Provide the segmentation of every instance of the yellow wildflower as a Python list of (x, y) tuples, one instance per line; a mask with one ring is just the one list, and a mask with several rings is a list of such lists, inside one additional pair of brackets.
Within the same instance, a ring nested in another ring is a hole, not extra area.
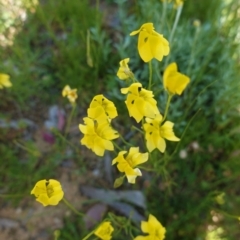
[(105, 151), (106, 150), (113, 151), (114, 149), (113, 143), (110, 141), (119, 137), (118, 132), (113, 129), (107, 121), (99, 123), (90, 118), (86, 117), (82, 120), (84, 120), (85, 125), (79, 124), (79, 128), (80, 130), (84, 135), (84, 136), (81, 140), (81, 144), (92, 150), (95, 154), (99, 156), (103, 156)]
[(138, 236), (133, 240), (163, 240), (165, 237), (166, 230), (162, 225), (154, 216), (150, 214), (147, 223), (146, 221), (142, 221), (141, 224), (141, 228), (144, 233), (148, 233), (150, 235), (146, 236)]
[(148, 159), (148, 153), (139, 153), (139, 148), (137, 147), (131, 147), (127, 156), (125, 158), (124, 156), (127, 152), (128, 151), (123, 151), (119, 152), (118, 156), (114, 159), (113, 158), (112, 165), (113, 165), (116, 163), (118, 163), (117, 167), (120, 172), (124, 172), (128, 180), (128, 182), (134, 184), (137, 176), (142, 176), (142, 175), (141, 171), (137, 168), (134, 168), (134, 167), (147, 161)]
[(162, 61), (163, 57), (168, 55), (170, 50), (169, 46), (169, 42), (160, 34), (155, 31), (154, 30), (153, 23), (144, 23), (139, 30), (134, 31), (130, 33), (130, 37), (139, 33), (138, 44), (138, 48), (139, 54), (142, 59), (144, 62), (148, 62), (155, 58), (159, 61)]
[(62, 96), (65, 97), (67, 97), (69, 99), (70, 103), (75, 103), (76, 100), (78, 96), (77, 93), (77, 89), (71, 89), (69, 85), (67, 85), (63, 88), (62, 92)]
[(196, 19), (193, 21), (193, 25), (197, 28), (201, 26), (201, 24), (200, 20)]
[(99, 122), (99, 121), (104, 120), (102, 121), (109, 120), (110, 120), (118, 116), (117, 110), (113, 102), (112, 102), (106, 98), (102, 95), (96, 95), (90, 104), (90, 108), (88, 110), (88, 117), (89, 117)]
[[(184, 1), (182, 0), (173, 0), (174, 2), (174, 8), (179, 8), (177, 7), (182, 6)], [(163, 2), (168, 2), (169, 3), (173, 1), (171, 0), (160, 0)]]
[(162, 120), (162, 115), (159, 114), (159, 115), (154, 118), (155, 119), (146, 118), (146, 123), (143, 124), (143, 128), (145, 132), (145, 138), (147, 142), (147, 147), (150, 153), (151, 152), (155, 149), (158, 148), (160, 152), (164, 152), (166, 148), (166, 144), (165, 139), (172, 141), (179, 141), (180, 139), (175, 136), (173, 130), (174, 123), (167, 121), (162, 125), (161, 126)]
[(215, 201), (220, 205), (224, 204), (225, 203), (224, 196), (225, 198), (225, 193), (223, 192), (221, 193), (215, 197)]
[(174, 61), (173, 63), (169, 64), (165, 70), (163, 76), (163, 84), (165, 89), (171, 94), (176, 94), (181, 95), (183, 91), (189, 83), (190, 82), (190, 78), (187, 76), (177, 71), (177, 65)]
[(31, 194), (34, 194), (37, 199), (36, 200), (45, 206), (52, 205), (57, 205), (64, 195), (60, 182), (59, 182), (56, 180), (51, 179), (49, 180), (42, 180), (38, 181), (34, 187), (31, 192)]
[(117, 75), (119, 79), (124, 80), (128, 79), (129, 78), (133, 78), (134, 76), (130, 69), (129, 68), (128, 63), (130, 59), (128, 58), (124, 58), (126, 59), (121, 60), (119, 64), (120, 64), (119, 71), (118, 69)]
[(103, 223), (95, 230), (94, 234), (102, 240), (109, 240), (113, 237), (111, 235), (114, 230), (114, 229), (111, 224), (111, 222), (107, 221)]
[(11, 77), (9, 75), (0, 73), (0, 89), (2, 89), (4, 87), (11, 87), (12, 85), (12, 84), (9, 79)]
[(147, 117), (154, 118), (158, 113), (159, 115), (159, 111), (157, 107), (157, 101), (153, 98), (154, 96), (152, 92), (143, 88), (141, 83), (133, 83), (127, 88), (122, 88), (121, 91), (124, 95), (128, 93), (127, 99), (125, 102), (127, 106), (129, 113), (130, 117), (132, 117), (138, 122), (140, 122), (144, 116)]
[(177, 8), (183, 5), (183, 0), (175, 0), (174, 7)]

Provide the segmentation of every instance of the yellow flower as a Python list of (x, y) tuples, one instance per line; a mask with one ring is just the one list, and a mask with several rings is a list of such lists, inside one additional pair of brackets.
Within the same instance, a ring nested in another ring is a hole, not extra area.
[(128, 63), (130, 59), (128, 58), (124, 58), (126, 59), (121, 60), (119, 64), (120, 64), (119, 71), (118, 69), (117, 75), (119, 79), (124, 80), (128, 79), (129, 78), (133, 78), (134, 76), (130, 69), (129, 68)]
[(187, 76), (178, 72), (177, 69), (177, 65), (174, 61), (173, 63), (169, 64), (165, 70), (163, 76), (163, 84), (165, 89), (171, 94), (176, 94), (181, 95), (184, 90), (189, 83), (190, 82), (190, 78)]
[(223, 192), (221, 193), (215, 197), (215, 201), (220, 205), (224, 204), (225, 203), (224, 196), (225, 198), (225, 193)]
[(103, 223), (95, 230), (94, 234), (98, 237), (103, 240), (109, 240), (113, 237), (111, 235), (114, 230), (114, 229), (111, 224), (111, 222), (107, 221)]
[(36, 200), (45, 206), (52, 205), (57, 205), (64, 195), (60, 182), (59, 182), (56, 180), (51, 179), (49, 180), (42, 180), (38, 181), (34, 187), (31, 192), (31, 194), (34, 194), (37, 199)]
[(174, 7), (177, 8), (183, 5), (183, 0), (175, 0)]
[(159, 111), (157, 107), (157, 101), (153, 98), (154, 96), (152, 92), (143, 88), (141, 83), (133, 83), (127, 88), (122, 88), (121, 91), (124, 95), (128, 93), (127, 99), (125, 102), (127, 106), (129, 113), (130, 117), (132, 117), (138, 122), (140, 122), (144, 116), (147, 117), (154, 118), (158, 113), (159, 115)]
[(130, 33), (130, 37), (139, 33), (138, 44), (138, 49), (140, 57), (141, 57), (144, 62), (148, 62), (155, 58), (160, 61), (162, 61), (163, 57), (168, 55), (170, 50), (169, 46), (169, 42), (160, 34), (155, 31), (154, 30), (153, 23), (144, 23), (139, 30), (134, 31)]
[(202, 25), (201, 24), (200, 20), (196, 19), (193, 21), (193, 25), (197, 28), (198, 28)]
[[(174, 8), (178, 8), (178, 7), (183, 5), (183, 0), (174, 0)], [(163, 2), (168, 2), (169, 3), (173, 1), (171, 0), (160, 0)]]
[(141, 228), (144, 233), (148, 233), (150, 235), (146, 236), (138, 236), (133, 240), (163, 240), (165, 237), (166, 230), (162, 225), (154, 216), (150, 214), (147, 223), (146, 221), (142, 221), (141, 224)]
[(83, 118), (85, 125), (79, 124), (79, 128), (80, 130), (84, 135), (84, 136), (81, 140), (81, 144), (92, 150), (95, 154), (99, 156), (103, 156), (105, 151), (106, 150), (113, 151), (114, 149), (113, 143), (110, 141), (119, 137), (118, 132), (113, 129), (107, 121), (99, 123), (87, 117)]
[(10, 77), (10, 76), (6, 74), (1, 74), (0, 72), (0, 89), (2, 89), (4, 87), (11, 87), (12, 85), (12, 84), (9, 79)]
[(120, 172), (124, 172), (128, 180), (128, 182), (134, 184), (137, 176), (142, 176), (142, 175), (141, 171), (137, 168), (134, 168), (134, 167), (147, 161), (148, 159), (148, 153), (139, 153), (139, 148), (137, 147), (131, 147), (127, 156), (126, 157), (123, 155), (127, 153), (127, 151), (123, 151), (119, 152), (118, 156), (114, 159), (113, 158), (112, 165), (113, 165), (116, 163), (118, 163), (117, 167)]
[(158, 116), (153, 119), (147, 118), (145, 119), (147, 123), (143, 124), (143, 128), (145, 132), (145, 138), (147, 142), (147, 147), (150, 153), (151, 152), (155, 149), (158, 148), (160, 152), (164, 152), (166, 148), (166, 144), (165, 139), (172, 141), (179, 141), (180, 139), (175, 136), (173, 130), (174, 123), (167, 121), (162, 125), (161, 126), (162, 120), (162, 115), (159, 114)]
[(70, 85), (66, 85), (62, 91), (62, 95), (63, 97), (67, 97), (69, 99), (70, 103), (75, 103), (76, 100), (78, 96), (77, 93), (77, 89), (72, 89), (68, 86)]
[(106, 98), (102, 95), (99, 95), (95, 96), (90, 104), (90, 108), (88, 110), (88, 117), (89, 117), (99, 122), (101, 121), (110, 120), (118, 116), (117, 110), (113, 102), (112, 102)]

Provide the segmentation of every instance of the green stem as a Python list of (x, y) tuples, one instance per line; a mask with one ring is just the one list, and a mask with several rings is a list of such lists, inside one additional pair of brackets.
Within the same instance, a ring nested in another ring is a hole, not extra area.
[(149, 84), (148, 89), (151, 90), (152, 80), (152, 61), (149, 61)]
[(196, 50), (196, 45), (199, 31), (199, 27), (197, 27), (196, 30), (194, 38), (192, 45), (191, 54), (190, 53), (190, 58), (187, 69), (186, 73), (189, 77), (190, 73), (190, 70), (192, 65), (194, 61), (195, 50), (194, 52), (195, 48)]
[(66, 136), (69, 130), (71, 124), (72, 118), (74, 114), (76, 108), (76, 104), (74, 103), (69, 117), (67, 121), (67, 125), (65, 131), (65, 136)]
[(31, 154), (36, 155), (36, 151), (30, 149), (21, 144), (15, 140), (12, 142), (17, 145), (17, 146), (30, 153)]
[(99, 23), (99, 0), (96, 0), (96, 24), (98, 27)]
[(73, 212), (82, 217), (84, 216), (84, 214), (80, 212), (76, 209), (74, 209), (76, 208), (72, 206), (71, 203), (70, 203), (64, 198), (63, 197), (63, 201)]
[(240, 216), (233, 215), (226, 212), (222, 210), (218, 209), (214, 209), (214, 211), (219, 212), (223, 214), (228, 217), (233, 218), (239, 219), (240, 217)]
[[(190, 125), (194, 119), (198, 114), (201, 110), (200, 108), (193, 116), (188, 123), (184, 130), (183, 135), (182, 133), (181, 138), (182, 140), (184, 136)], [(168, 159), (170, 160), (174, 155), (177, 151), (179, 147), (181, 141), (179, 141), (174, 151)]]
[[(191, 103), (185, 112), (185, 113), (181, 119), (181, 120), (186, 118), (187, 115), (189, 111), (194, 105), (200, 95), (204, 93), (211, 85), (215, 84), (218, 80), (215, 80), (209, 84), (202, 90), (201, 90)], [(188, 98), (191, 99), (191, 97)]]
[(154, 91), (154, 96), (158, 96), (160, 93), (164, 91), (164, 89), (163, 88), (159, 88), (155, 93)]
[(132, 125), (131, 128), (136, 130), (141, 133), (144, 134), (144, 132), (138, 128)]
[(131, 76), (130, 75), (130, 79), (134, 82), (132, 83), (139, 82), (134, 76), (135, 75)]
[(123, 136), (119, 134), (120, 137), (123, 142), (124, 143), (129, 146), (132, 147), (132, 144), (129, 143), (122, 137)]
[(166, 119), (168, 112), (170, 104), (170, 102), (172, 98), (173, 95), (172, 94), (168, 94), (167, 104), (165, 109), (164, 116), (162, 122)]
[(79, 151), (79, 149), (64, 137), (60, 132), (55, 129), (52, 129), (52, 132), (55, 134), (61, 139), (67, 143), (78, 153)]
[(171, 45), (174, 35), (176, 29), (180, 18), (183, 6), (183, 4), (181, 5), (177, 8), (177, 11), (173, 27), (171, 31), (169, 39), (170, 45)]
[(113, 141), (112, 140), (113, 145), (120, 151), (122, 151), (122, 149)]
[(94, 230), (90, 232), (87, 236), (86, 236), (81, 240), (87, 240), (93, 233), (94, 235), (95, 230), (94, 228)]
[[(180, 18), (183, 6), (183, 4), (181, 5), (177, 8), (177, 11), (173, 27), (172, 28), (170, 33), (169, 42), (170, 47), (171, 47), (173, 39), (175, 32), (176, 29)], [(165, 62), (164, 66), (164, 70), (168, 64), (170, 55), (168, 55)]]
[(58, 240), (58, 239), (60, 235), (60, 230), (55, 230), (54, 233), (54, 240)]
[(163, 1), (163, 9), (161, 19), (161, 27), (163, 30), (164, 23), (166, 16), (167, 2), (165, 1)]
[(138, 168), (148, 171), (153, 172), (157, 171), (155, 169), (147, 168), (142, 166), (138, 166)]

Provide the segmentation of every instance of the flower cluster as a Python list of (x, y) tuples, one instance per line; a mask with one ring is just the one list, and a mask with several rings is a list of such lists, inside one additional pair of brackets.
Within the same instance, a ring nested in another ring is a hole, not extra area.
[(145, 162), (148, 160), (148, 153), (139, 153), (139, 148), (137, 147), (131, 147), (127, 156), (125, 157), (124, 155), (128, 152), (126, 151), (120, 151), (118, 155), (114, 160), (113, 158), (112, 164), (118, 163), (117, 167), (120, 172), (124, 172), (128, 180), (128, 182), (134, 184), (137, 176), (142, 176), (140, 169), (134, 167)]
[(97, 156), (104, 156), (105, 150), (114, 151), (114, 146), (111, 140), (118, 138), (119, 136), (118, 132), (114, 130), (111, 126), (111, 120), (117, 116), (117, 111), (114, 103), (109, 100), (102, 95), (96, 95), (93, 99), (88, 110), (88, 116), (83, 119), (85, 125), (79, 123), (79, 130), (85, 135), (81, 140), (81, 144), (84, 145), (93, 151)]
[(130, 116), (134, 118), (137, 122), (140, 122), (143, 118), (144, 117), (155, 117), (159, 112), (157, 105), (157, 101), (153, 98), (154, 96), (152, 92), (147, 90), (143, 88), (141, 83), (133, 83), (127, 88), (122, 88), (120, 93), (127, 94), (127, 99), (125, 102), (127, 106), (129, 113)]
[[(138, 124), (141, 122), (141, 130), (134, 126), (138, 131), (142, 133), (145, 139), (147, 152), (141, 153), (138, 147), (133, 147), (132, 144), (126, 142), (122, 136), (115, 130), (111, 127), (112, 121), (119, 115), (114, 103), (101, 94), (94, 96), (87, 110), (87, 116), (83, 118), (83, 124), (79, 124), (79, 129), (84, 135), (80, 143), (93, 151), (98, 156), (104, 156), (106, 150), (114, 151), (114, 144), (119, 151), (112, 161), (112, 165), (116, 164), (119, 172), (123, 173), (121, 177), (116, 180), (116, 187), (121, 185), (125, 176), (130, 184), (135, 184), (137, 176), (143, 176), (139, 165), (147, 162), (151, 152), (157, 149), (163, 154), (166, 150), (166, 140), (178, 142), (180, 139), (175, 134), (173, 130), (174, 123), (170, 121), (166, 120), (171, 98), (175, 95), (181, 95), (189, 83), (191, 78), (177, 71), (177, 64), (174, 62), (168, 65), (165, 70), (163, 76), (163, 87), (167, 93), (168, 97), (164, 115), (162, 116), (157, 105), (157, 101), (154, 97), (151, 81), (152, 74), (151, 64), (152, 58), (162, 62), (163, 57), (168, 55), (170, 51), (169, 43), (161, 34), (157, 33), (154, 29), (153, 23), (144, 23), (139, 30), (131, 32), (131, 36), (139, 34), (138, 41), (138, 51), (140, 56), (144, 62), (149, 62), (150, 76), (148, 91), (135, 77), (128, 65), (130, 59), (126, 58), (120, 61), (120, 66), (116, 75), (122, 80), (130, 80), (123, 82), (128, 85), (121, 89), (121, 93), (126, 95), (125, 103), (128, 110), (129, 116), (134, 118)], [(31, 192), (43, 206), (53, 205), (57, 205), (64, 195), (61, 185), (58, 181), (52, 179), (38, 181)], [(165, 237), (166, 230), (156, 218), (150, 213), (148, 221), (141, 221), (141, 228), (144, 233), (149, 235), (135, 237), (134, 240), (163, 240)], [(109, 221), (104, 220), (97, 229), (92, 231), (85, 239), (93, 234), (103, 240), (111, 240), (114, 229)], [(74, 104), (77, 98), (77, 89), (71, 89), (67, 84), (62, 91), (62, 95), (68, 98), (71, 103)], [(0, 74), (0, 88), (11, 86), (8, 75)], [(119, 135), (124, 143), (131, 146), (127, 152), (126, 146), (122, 149), (117, 143), (113, 143), (113, 140), (119, 138)], [(175, 4), (182, 4), (181, 0), (175, 0)]]
[(146, 123), (143, 124), (143, 128), (145, 132), (145, 138), (147, 142), (147, 147), (150, 152), (157, 148), (160, 152), (164, 152), (166, 148), (166, 144), (165, 139), (172, 141), (179, 141), (180, 139), (175, 136), (173, 130), (173, 123), (169, 121), (165, 121), (162, 125), (162, 121), (163, 117), (160, 113), (159, 115), (152, 119), (150, 118), (146, 118)]
[[(125, 101), (130, 117), (133, 117), (139, 124), (142, 120), (142, 127), (148, 151), (151, 152), (156, 149), (163, 153), (166, 149), (166, 140), (173, 141), (181, 141), (175, 135), (173, 129), (174, 123), (166, 120), (169, 103), (165, 111), (164, 118), (160, 113), (153, 92), (144, 88), (141, 83), (136, 80), (128, 65), (130, 59), (126, 58), (120, 61), (120, 66), (117, 72), (117, 76), (122, 80), (130, 79), (133, 83), (125, 82), (129, 85), (121, 89), (121, 93), (127, 95)], [(79, 124), (79, 129), (85, 135), (81, 140), (81, 144), (92, 150), (97, 156), (103, 156), (106, 150), (113, 151), (114, 147), (113, 140), (119, 137), (119, 133), (111, 127), (111, 121), (118, 115), (115, 104), (102, 95), (98, 95), (93, 98), (87, 111), (87, 117), (83, 118), (84, 124)], [(160, 61), (169, 54), (170, 50), (168, 41), (161, 34), (157, 33), (154, 29), (153, 23), (144, 23), (138, 31), (133, 31), (130, 35), (134, 35), (139, 34), (138, 43), (138, 48), (139, 54), (144, 62), (149, 62), (154, 58)], [(129, 183), (135, 183), (136, 177), (143, 175), (137, 166), (148, 160), (148, 153), (139, 153), (139, 147), (131, 147), (129, 151), (120, 151), (117, 156), (112, 161), (113, 165), (117, 163), (117, 168), (125, 176), (118, 178), (120, 185), (123, 178), (126, 177)], [(170, 100), (173, 95), (181, 95), (184, 90), (191, 80), (185, 75), (178, 72), (176, 63), (170, 63), (164, 71), (163, 80), (163, 87), (167, 92)]]

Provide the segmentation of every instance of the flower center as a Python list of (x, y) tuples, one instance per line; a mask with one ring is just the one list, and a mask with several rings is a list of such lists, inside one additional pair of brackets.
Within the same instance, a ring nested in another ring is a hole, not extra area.
[(134, 166), (132, 159), (133, 158), (126, 158), (126, 160), (130, 166), (131, 167), (133, 168), (133, 164)]
[(48, 185), (47, 188), (47, 194), (49, 198), (52, 197), (54, 192), (53, 187)]

